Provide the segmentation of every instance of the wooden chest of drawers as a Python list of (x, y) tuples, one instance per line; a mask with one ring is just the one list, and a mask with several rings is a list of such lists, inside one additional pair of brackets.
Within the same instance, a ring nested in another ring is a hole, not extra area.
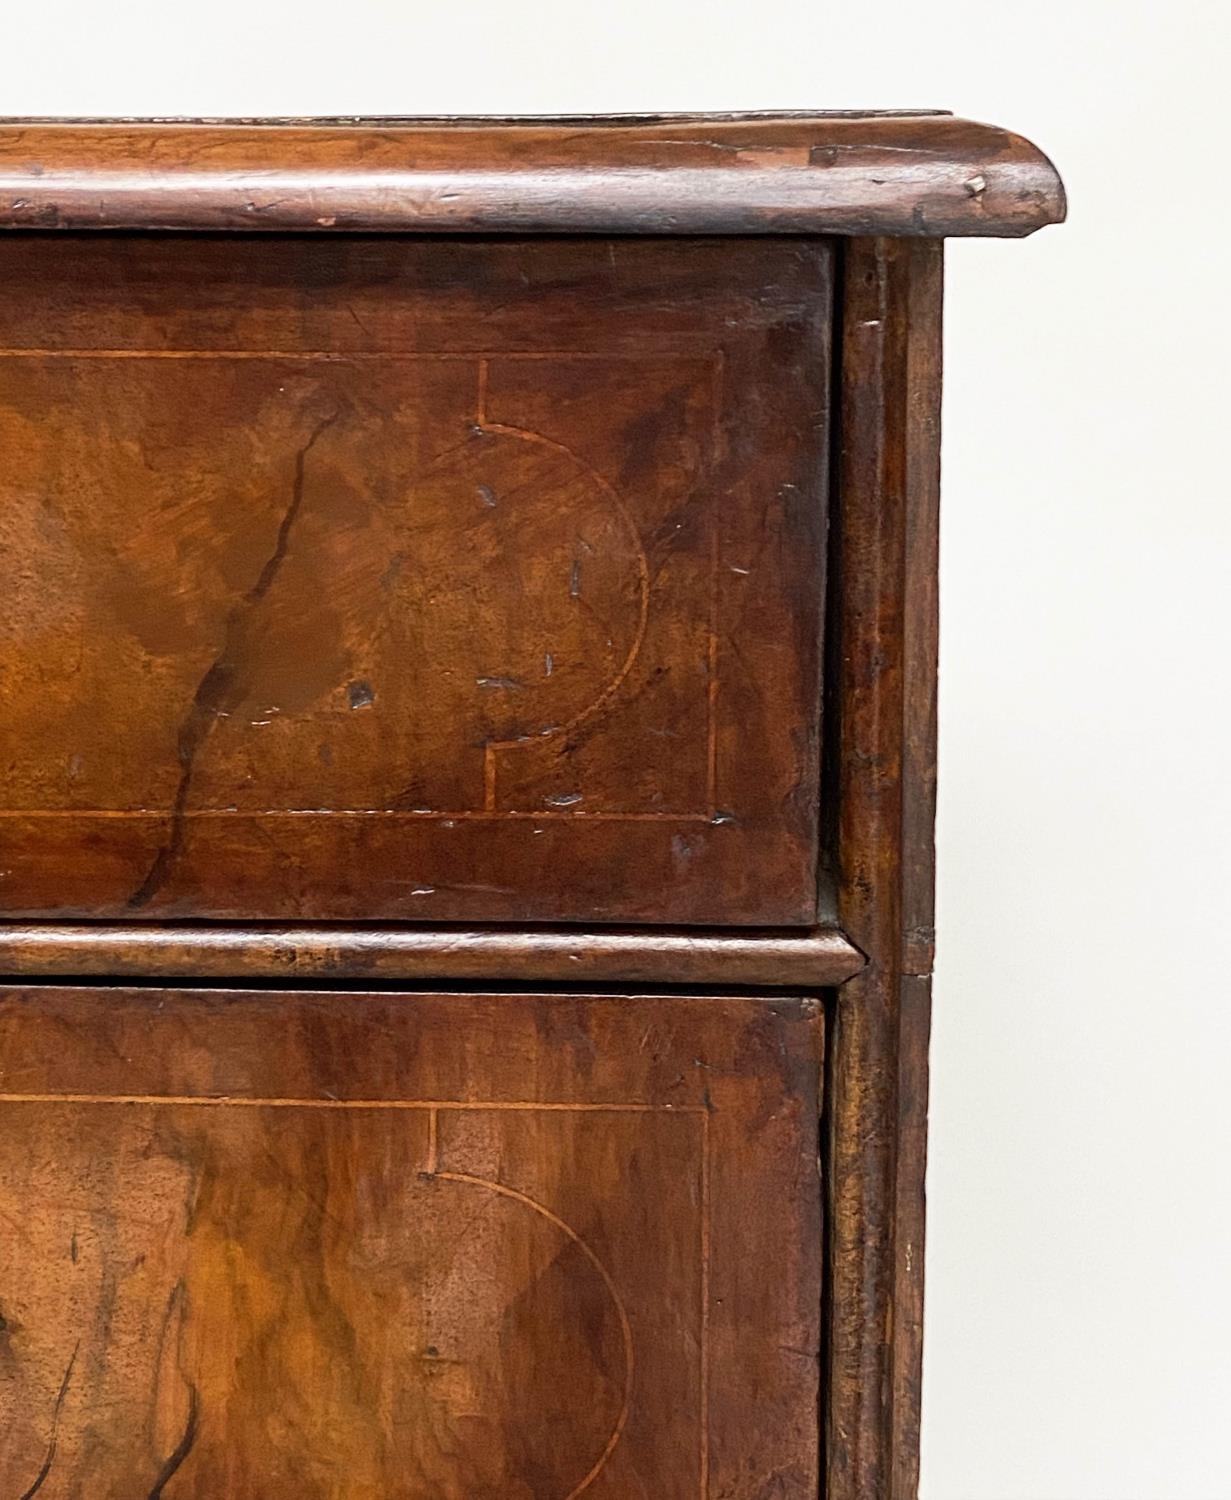
[(1022, 234), (1064, 215), (1051, 164), (1018, 137), (940, 116), (810, 116), (552, 122), (39, 123), (0, 129), (0, 852), (0, 1494), (200, 1500), (806, 1500), (908, 1500), (916, 1488), (934, 773), (935, 577), (942, 237)]

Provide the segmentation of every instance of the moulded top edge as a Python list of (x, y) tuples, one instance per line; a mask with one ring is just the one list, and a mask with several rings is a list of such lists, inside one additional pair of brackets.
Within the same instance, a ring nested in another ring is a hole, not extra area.
[(32, 229), (383, 231), (428, 233), (973, 235), (1022, 236), (1065, 217), (1064, 189), (1050, 160), (1020, 135), (938, 113), (791, 113), (495, 119), (441, 119), (0, 121), (0, 227)]

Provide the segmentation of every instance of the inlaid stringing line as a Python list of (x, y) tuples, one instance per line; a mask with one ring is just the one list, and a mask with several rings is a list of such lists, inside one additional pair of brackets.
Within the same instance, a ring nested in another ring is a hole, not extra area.
[(15, 1093), (0, 1094), (0, 1104), (56, 1104), (266, 1108), (299, 1108), (333, 1110), (478, 1111), (608, 1112), (625, 1113), (706, 1114), (705, 1105), (622, 1102), (605, 1103), (587, 1102), (488, 1101), (304, 1098), (238, 1096), (133, 1095), (73, 1093)]

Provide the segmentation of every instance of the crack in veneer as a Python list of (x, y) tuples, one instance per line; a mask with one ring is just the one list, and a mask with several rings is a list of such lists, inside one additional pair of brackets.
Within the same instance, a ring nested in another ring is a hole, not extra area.
[(177, 752), (181, 773), (171, 811), (169, 837), (155, 857), (145, 877), (126, 903), (129, 909), (142, 909), (160, 892), (173, 873), (184, 843), (186, 832), (186, 810), (198, 756), (220, 718), (233, 710), (242, 699), (242, 669), (249, 645), (249, 627), (252, 616), (268, 594), (287, 555), (291, 534), (303, 506), (306, 458), (325, 431), (335, 423), (341, 413), (335, 411), (319, 421), (296, 454), (291, 498), (280, 522), (275, 543), (256, 580), (227, 618), (222, 648), (201, 679), (177, 738)]

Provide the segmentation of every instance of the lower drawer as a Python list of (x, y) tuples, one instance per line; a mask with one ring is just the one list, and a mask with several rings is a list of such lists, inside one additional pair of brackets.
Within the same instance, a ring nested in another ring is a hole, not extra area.
[(816, 1495), (821, 1192), (818, 1169), (820, 1014), (814, 1002), (794, 999), (303, 992), (23, 987), (0, 996), (0, 1494), (223, 1500), (526, 1500), (811, 1497)]

